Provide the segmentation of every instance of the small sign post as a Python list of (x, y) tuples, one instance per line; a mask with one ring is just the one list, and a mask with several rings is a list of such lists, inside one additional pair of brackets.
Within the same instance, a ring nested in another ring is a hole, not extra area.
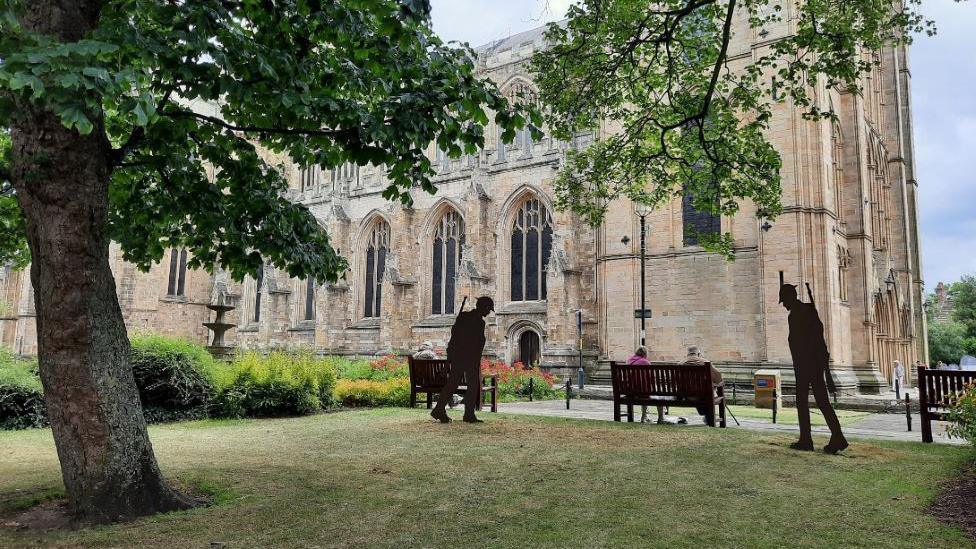
[(583, 361), (583, 312), (580, 308), (576, 313), (577, 318), (578, 338), (579, 365), (578, 372), (578, 385), (580, 391), (584, 388), (585, 376)]

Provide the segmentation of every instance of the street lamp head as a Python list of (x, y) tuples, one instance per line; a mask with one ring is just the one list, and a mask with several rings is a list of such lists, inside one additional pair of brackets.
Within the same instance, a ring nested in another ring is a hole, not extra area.
[(635, 202), (635, 213), (640, 217), (646, 217), (652, 210), (651, 206), (641, 202)]

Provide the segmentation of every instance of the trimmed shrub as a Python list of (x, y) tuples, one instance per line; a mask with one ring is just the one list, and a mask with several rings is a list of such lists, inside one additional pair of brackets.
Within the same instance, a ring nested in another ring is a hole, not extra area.
[(202, 346), (183, 339), (149, 334), (138, 334), (131, 338), (131, 359), (133, 371), (147, 422), (156, 422), (206, 418), (214, 388), (214, 377), (218, 367), (212, 357)]
[(367, 406), (407, 406), (409, 402), (409, 381), (405, 376), (381, 381), (362, 379), (355, 380), (345, 379), (340, 379), (337, 383), (335, 392), (337, 400), (346, 406), (356, 407)]
[(47, 426), (47, 419), (42, 386), (37, 373), (37, 361), (19, 359), (8, 349), (0, 347), (0, 429), (18, 429)]
[(969, 383), (965, 391), (953, 399), (951, 403), (948, 417), (949, 423), (947, 431), (950, 435), (959, 437), (969, 441), (972, 445), (976, 446), (976, 383)]
[(219, 417), (277, 417), (309, 414), (322, 407), (329, 407), (334, 403), (335, 372), (329, 361), (316, 357), (309, 352), (289, 353), (275, 350), (266, 356), (253, 352), (247, 352), (238, 356), (230, 366), (228, 375), (229, 383), (220, 389), (214, 400), (212, 414)]

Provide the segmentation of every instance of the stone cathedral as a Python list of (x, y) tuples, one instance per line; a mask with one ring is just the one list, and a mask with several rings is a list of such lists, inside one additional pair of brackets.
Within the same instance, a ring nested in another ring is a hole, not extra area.
[[(147, 274), (122, 261), (116, 248), (112, 259), (120, 300), (129, 329), (180, 335), (205, 344), (208, 332), (201, 323), (212, 318), (206, 305), (221, 294), (231, 305), (229, 343), (240, 348), (313, 347), (318, 353), (343, 355), (406, 354), (428, 339), (443, 351), (462, 300), (488, 294), (495, 300), (496, 313), (488, 317), (487, 357), (539, 365), (561, 376), (575, 371), (581, 356), (592, 381), (606, 375), (609, 361), (626, 359), (640, 342), (640, 219), (629, 201), (612, 203), (605, 222), (596, 229), (553, 206), (552, 181), (570, 147), (583, 147), (599, 135), (582, 135), (571, 144), (521, 133), (513, 144), (501, 144), (491, 128), (485, 151), (453, 160), (432, 148), (429, 153), (437, 169), (435, 196), (417, 190), (411, 209), (385, 200), (380, 193), (387, 184), (382, 169), (349, 165), (330, 171), (286, 165), (292, 185), (288, 197), (307, 205), (328, 231), (351, 267), (339, 283), (320, 286), (266, 266), (238, 285), (225, 274), (186, 270), (187, 251), (172, 250)], [(647, 343), (652, 361), (681, 361), (688, 345), (696, 345), (731, 379), (746, 383), (758, 368), (783, 368), (785, 385), (792, 385), (791, 359), (787, 344), (787, 311), (777, 303), (779, 272), (802, 289), (809, 283), (825, 327), (833, 375), (841, 391), (875, 392), (888, 384), (895, 359), (907, 365), (927, 358), (907, 49), (888, 47), (870, 54), (879, 64), (863, 81), (863, 95), (816, 89), (817, 102), (838, 112), (840, 121), (809, 122), (788, 105), (776, 106), (769, 137), (782, 155), (783, 214), (774, 220), (758, 219), (748, 203), (734, 218), (714, 217), (679, 199), (646, 217), (646, 299), (653, 316), (646, 320)], [(541, 28), (478, 48), (480, 70), (514, 98), (533, 94), (526, 61), (545, 44)], [(2, 343), (22, 354), (36, 353), (32, 292), (27, 274), (6, 269), (0, 272)], [(779, 27), (755, 33), (743, 18), (730, 51), (732, 64), (761, 50), (789, 30), (789, 15)], [(732, 233), (735, 243), (735, 262), (702, 250), (684, 226)], [(582, 310), (582, 341), (578, 335), (577, 314)]]

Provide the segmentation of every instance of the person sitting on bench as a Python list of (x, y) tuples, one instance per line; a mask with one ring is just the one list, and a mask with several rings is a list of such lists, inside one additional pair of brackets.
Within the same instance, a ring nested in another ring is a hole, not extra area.
[[(625, 362), (629, 365), (650, 365), (650, 363), (647, 359), (647, 349), (643, 346), (639, 346), (631, 357)], [(642, 406), (641, 423), (647, 423), (647, 406)], [(664, 423), (663, 410), (663, 406), (658, 406), (658, 423)]]
[(432, 360), (440, 358), (434, 350), (432, 342), (428, 340), (421, 343), (420, 347), (417, 352), (413, 353), (413, 358), (418, 359)]
[[(687, 355), (683, 365), (703, 365), (708, 363), (698, 346), (689, 346)], [(713, 386), (717, 386), (721, 384), (723, 378), (720, 372), (713, 366), (711, 366), (712, 378)], [(697, 410), (700, 415), (705, 416), (707, 412), (707, 406), (696, 406)]]

